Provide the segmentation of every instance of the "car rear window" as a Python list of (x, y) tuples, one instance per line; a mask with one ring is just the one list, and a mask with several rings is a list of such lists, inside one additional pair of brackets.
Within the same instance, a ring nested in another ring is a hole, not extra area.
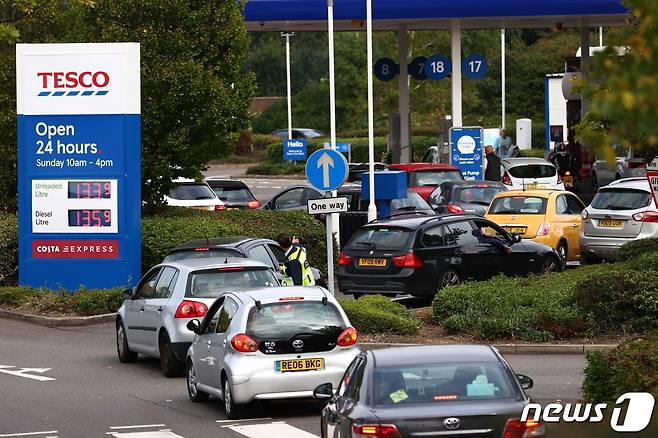
[(546, 212), (547, 199), (545, 198), (533, 196), (505, 196), (494, 199), (491, 204), (488, 214), (545, 214)]
[(499, 362), (451, 362), (449, 363), (434, 363), (423, 365), (385, 367), (376, 369), (374, 375), (374, 399), (376, 405), (404, 405), (422, 403), (444, 403), (452, 401), (509, 399), (518, 397), (513, 387), (508, 374)]
[(504, 190), (500, 187), (492, 186), (485, 186), (481, 187), (476, 186), (472, 187), (458, 187), (455, 191), (454, 201), (462, 203), (472, 203), (485, 205), (489, 205), (496, 194)]
[(409, 187), (437, 186), (447, 181), (459, 181), (464, 179), (458, 170), (445, 169), (447, 170), (435, 170), (413, 171), (409, 172)]
[(607, 210), (633, 210), (645, 207), (649, 205), (652, 199), (651, 193), (643, 190), (627, 188), (601, 188), (595, 196), (591, 204), (592, 208)]
[(325, 305), (318, 301), (308, 301), (299, 300), (295, 301), (285, 301), (267, 304), (263, 304), (260, 309), (253, 307), (249, 313), (246, 330), (246, 334), (258, 340), (269, 339), (288, 339), (302, 335), (308, 336), (317, 335), (328, 335), (335, 339), (346, 327), (345, 323), (337, 308), (331, 302)]
[(195, 248), (193, 249), (180, 250), (166, 256), (163, 262), (169, 262), (183, 260), (206, 258), (216, 258), (233, 257), (244, 258), (244, 255), (238, 250), (230, 248)]
[(412, 231), (404, 228), (386, 227), (368, 227), (359, 229), (351, 238), (347, 245), (348, 248), (361, 249), (399, 249), (407, 247), (413, 235)]
[(222, 268), (205, 270), (192, 272), (188, 277), (188, 282), (186, 292), (186, 297), (207, 298), (215, 298), (226, 292), (233, 291), (242, 291), (257, 288), (277, 286), (278, 283), (271, 270), (267, 269), (251, 269), (235, 267)]
[(509, 168), (508, 172), (512, 177), (517, 178), (542, 178), (551, 177), (555, 176), (557, 172), (555, 167), (551, 165), (545, 164), (528, 164), (526, 165), (520, 165)]
[(213, 190), (217, 196), (219, 198), (223, 201), (229, 202), (246, 202), (250, 201), (254, 199), (251, 193), (247, 188), (242, 187), (212, 187)]
[(211, 199), (215, 198), (215, 194), (207, 185), (190, 183), (191, 184), (185, 184), (179, 185), (171, 189), (169, 195), (170, 198), (180, 200), (194, 200)]

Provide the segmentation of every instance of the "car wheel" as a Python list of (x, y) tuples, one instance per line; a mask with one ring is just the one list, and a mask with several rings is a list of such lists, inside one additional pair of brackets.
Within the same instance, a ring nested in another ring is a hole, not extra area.
[(125, 328), (122, 321), (118, 320), (116, 326), (116, 337), (118, 358), (121, 363), (128, 363), (133, 362), (138, 358), (138, 353), (130, 350), (127, 339)]
[(438, 281), (437, 290), (441, 290), (447, 287), (455, 287), (461, 285), (461, 279), (458, 272), (451, 268), (449, 268), (442, 272), (439, 277)]
[(163, 374), (167, 377), (177, 377), (183, 374), (184, 367), (184, 363), (177, 358), (173, 348), (168, 335), (165, 331), (160, 337), (159, 349), (160, 353), (160, 363)]
[(559, 246), (555, 249), (559, 257), (563, 267), (566, 267), (568, 254), (568, 248), (566, 243), (562, 241), (557, 245)]
[(245, 408), (244, 405), (236, 404), (233, 399), (232, 388), (229, 379), (225, 377), (224, 381), (223, 392), (224, 403), (224, 407), (227, 418), (232, 420), (241, 418), (243, 416)]
[(188, 359), (187, 365), (186, 380), (188, 395), (191, 401), (196, 403), (200, 402), (204, 402), (208, 400), (208, 394), (199, 390), (197, 387), (197, 380), (194, 367), (192, 361)]
[(543, 261), (541, 267), (541, 273), (546, 274), (551, 273), (558, 272), (562, 271), (562, 265), (558, 257), (552, 255), (548, 255)]

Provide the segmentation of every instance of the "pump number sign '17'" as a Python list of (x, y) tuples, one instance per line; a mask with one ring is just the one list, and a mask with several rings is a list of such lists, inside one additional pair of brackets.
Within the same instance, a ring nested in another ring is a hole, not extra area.
[(18, 44), (16, 50), (17, 82), (19, 223), (19, 284), (39, 287), (76, 289), (83, 285), (89, 288), (106, 288), (133, 284), (140, 278), (140, 209), (140, 82), (139, 45), (134, 43), (113, 44)]
[(346, 159), (341, 153), (331, 149), (321, 149), (314, 152), (308, 159), (306, 165), (306, 172), (307, 178), (310, 184), (319, 190), (324, 191), (329, 191), (334, 190), (341, 186), (348, 177), (349, 167)]

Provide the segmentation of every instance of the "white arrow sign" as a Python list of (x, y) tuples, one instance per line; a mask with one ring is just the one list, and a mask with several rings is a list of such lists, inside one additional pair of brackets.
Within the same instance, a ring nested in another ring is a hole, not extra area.
[(327, 153), (323, 153), (321, 157), (317, 160), (317, 166), (318, 168), (322, 167), (323, 173), (323, 187), (330, 187), (329, 167), (334, 167), (334, 161), (332, 157)]
[(10, 370), (7, 368), (17, 368), (13, 366), (0, 365), (0, 373), (31, 379), (39, 381), (54, 381), (57, 379), (53, 378), (44, 376), (28, 374), (29, 373), (38, 373), (42, 374), (52, 369), (53, 368), (21, 368), (14, 370)]

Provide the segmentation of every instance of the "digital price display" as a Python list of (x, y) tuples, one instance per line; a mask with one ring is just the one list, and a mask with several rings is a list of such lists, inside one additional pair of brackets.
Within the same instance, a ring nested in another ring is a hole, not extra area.
[(70, 227), (110, 227), (112, 216), (110, 210), (86, 209), (80, 209), (76, 210), (68, 210), (68, 223)]
[(87, 179), (83, 180), (32, 180), (32, 233), (67, 233), (78, 234), (82, 233), (109, 234), (118, 232), (118, 210), (117, 206), (118, 184), (117, 180), (105, 179)]
[(110, 199), (112, 195), (111, 185), (110, 181), (68, 181), (68, 199)]

